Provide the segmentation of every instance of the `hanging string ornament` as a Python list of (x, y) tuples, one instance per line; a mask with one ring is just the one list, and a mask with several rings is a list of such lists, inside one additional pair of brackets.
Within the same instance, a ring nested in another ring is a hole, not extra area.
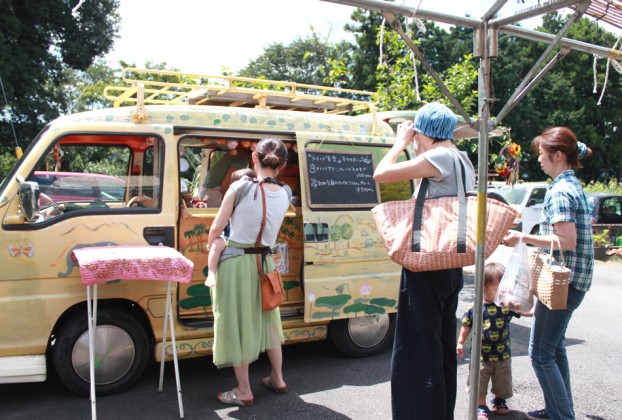
[(510, 139), (503, 146), (498, 154), (491, 154), (491, 162), (497, 175), (505, 179), (508, 185), (513, 185), (519, 180), (520, 162), (522, 158), (522, 150), (521, 146)]
[[(411, 57), (413, 65), (415, 86), (416, 99), (419, 103), (421, 100), (419, 82), (418, 77), (417, 62), (415, 54), (411, 50)], [(420, 0), (417, 6), (413, 11), (411, 18), (414, 21), (420, 33), (425, 34), (427, 30), (424, 24), (421, 19), (416, 16), (418, 10), (421, 4), (422, 0)], [(407, 29), (411, 26), (407, 24)], [(407, 17), (407, 23), (409, 20)], [(412, 36), (411, 34), (411, 38), (415, 38)], [(402, 2), (405, 3), (405, 1)]]
[[(613, 66), (614, 70), (621, 74), (622, 74), (622, 66), (614, 59), (613, 61), (610, 56), (607, 61), (603, 86), (600, 96), (598, 100), (597, 105), (601, 106), (606, 89), (609, 77), (610, 66)], [(597, 93), (597, 60), (602, 57), (594, 55), (593, 67), (594, 79), (594, 84), (593, 93)], [(622, 36), (620, 36), (615, 42), (612, 48), (612, 51), (616, 51), (616, 49), (622, 40)]]

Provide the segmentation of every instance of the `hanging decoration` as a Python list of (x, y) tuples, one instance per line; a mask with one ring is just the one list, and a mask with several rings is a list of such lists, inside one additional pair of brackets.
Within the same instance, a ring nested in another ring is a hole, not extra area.
[(500, 154), (491, 154), (490, 159), (491, 162), (497, 175), (505, 179), (508, 185), (514, 185), (519, 178), (520, 162), (522, 158), (522, 147), (510, 139), (504, 143), (499, 153)]
[[(597, 105), (601, 105), (606, 90), (607, 82), (608, 84), (610, 66), (612, 66), (618, 73), (622, 74), (622, 65), (619, 64), (616, 59), (612, 60), (610, 56), (607, 61), (603, 86), (600, 96), (598, 100)], [(598, 86), (597, 73), (597, 60), (602, 57), (595, 54), (593, 61), (593, 66), (594, 82), (593, 93), (597, 93)], [(612, 48), (612, 51), (616, 51), (619, 45), (622, 40), (622, 36), (619, 36)]]

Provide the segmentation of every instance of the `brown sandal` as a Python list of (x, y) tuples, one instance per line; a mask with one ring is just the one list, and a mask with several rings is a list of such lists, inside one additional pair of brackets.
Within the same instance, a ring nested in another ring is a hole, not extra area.
[(237, 395), (236, 389), (234, 387), (232, 390), (220, 393), (216, 396), (221, 403), (230, 405), (247, 406), (251, 406), (253, 403), (253, 399), (247, 400), (241, 400)]
[(277, 386), (273, 384), (271, 376), (270, 376), (263, 378), (262, 382), (264, 386), (271, 389), (278, 394), (284, 394), (288, 392), (287, 387), (288, 386), (281, 387), (277, 387)]

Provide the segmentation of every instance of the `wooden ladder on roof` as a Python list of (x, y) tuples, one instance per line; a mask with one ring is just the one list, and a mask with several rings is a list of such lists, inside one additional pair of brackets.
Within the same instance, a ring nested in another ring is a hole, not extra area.
[(122, 71), (122, 81), (128, 86), (109, 86), (104, 89), (104, 96), (113, 102), (115, 107), (126, 105), (203, 105), (288, 110), (334, 114), (341, 114), (361, 111), (375, 113), (375, 107), (379, 99), (378, 94), (371, 92), (271, 80), (229, 76), (219, 76), (184, 73), (172, 71), (127, 68)]

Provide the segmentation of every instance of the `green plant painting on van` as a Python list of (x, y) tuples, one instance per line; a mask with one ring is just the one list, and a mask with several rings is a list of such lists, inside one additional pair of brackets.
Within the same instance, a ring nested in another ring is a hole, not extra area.
[(189, 297), (184, 299), (181, 299), (179, 303), (180, 307), (187, 310), (197, 308), (203, 308), (205, 315), (207, 315), (207, 309), (212, 303), (211, 294), (209, 288), (203, 284), (189, 286), (186, 292)]
[[(349, 285), (345, 282), (335, 288), (336, 295), (317, 297), (312, 290), (307, 294), (307, 298), (311, 304), (312, 318), (317, 320), (324, 319), (333, 319), (339, 317), (341, 310), (345, 314), (350, 314), (354, 316), (381, 314), (387, 313), (387, 308), (394, 308), (398, 302), (394, 299), (390, 299), (385, 297), (370, 298), (373, 287), (367, 283), (363, 283), (358, 290), (361, 297), (357, 298), (352, 301), (352, 296), (349, 292)], [(313, 311), (313, 305), (317, 308), (325, 308), (328, 310), (319, 310)], [(347, 289), (348, 293), (344, 293)]]

